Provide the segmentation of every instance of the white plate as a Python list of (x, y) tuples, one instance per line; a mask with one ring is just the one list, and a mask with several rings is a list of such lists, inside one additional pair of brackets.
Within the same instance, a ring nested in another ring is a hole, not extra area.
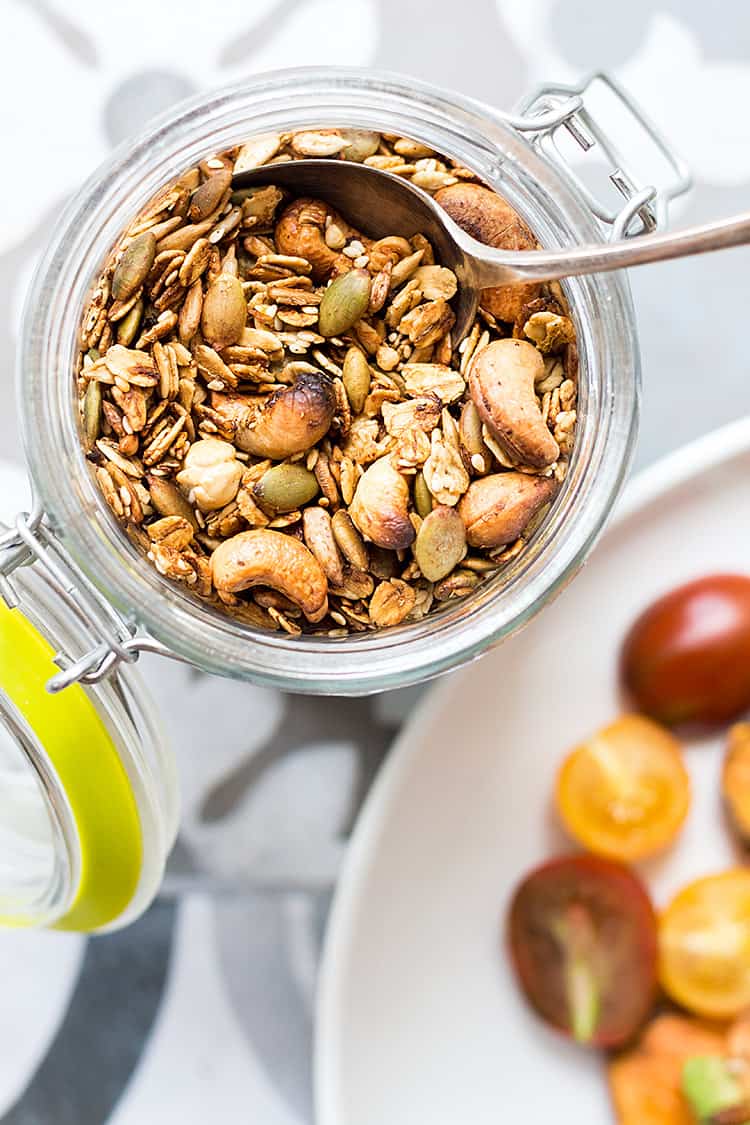
[[(630, 484), (618, 516), (586, 568), (568, 590), (515, 640), (438, 686), (400, 737), (365, 806), (348, 852), (329, 925), (319, 996), (316, 1061), (317, 1125), (496, 1125), (501, 1121), (577, 1125), (611, 1120), (600, 1062), (546, 1029), (520, 999), (499, 938), (509, 894), (526, 869), (567, 846), (549, 813), (553, 778), (563, 752), (619, 711), (615, 654), (628, 624), (651, 599), (686, 579), (716, 570), (748, 570), (750, 531), (750, 418), (710, 435), (649, 469)], [(701, 742), (687, 751), (694, 789), (692, 813), (675, 849), (643, 869), (659, 903), (688, 879), (732, 863), (732, 849), (719, 815), (717, 748)]]

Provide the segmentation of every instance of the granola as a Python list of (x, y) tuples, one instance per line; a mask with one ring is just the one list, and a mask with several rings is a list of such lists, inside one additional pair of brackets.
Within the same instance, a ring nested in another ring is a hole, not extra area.
[(576, 334), (559, 285), (524, 284), (483, 291), (476, 321), (464, 340), (452, 340), (457, 279), (423, 236), (370, 239), (322, 199), (294, 199), (274, 185), (234, 190), (232, 175), (249, 167), (308, 157), (357, 160), (407, 178), (435, 198), (466, 229), (489, 244), (518, 248), (536, 245), (531, 234), (510, 206), (465, 168), (412, 139), (366, 131), (322, 128), (257, 136), (192, 168), (143, 210), (115, 248), (83, 316), (77, 369), (82, 441), (99, 487), (114, 516), (160, 574), (251, 627), (338, 636), (416, 621), (467, 594), (520, 553), (563, 481), (575, 441), (577, 376)]

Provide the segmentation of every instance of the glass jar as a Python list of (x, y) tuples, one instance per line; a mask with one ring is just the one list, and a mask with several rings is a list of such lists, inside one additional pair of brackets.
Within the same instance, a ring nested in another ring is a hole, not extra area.
[(633, 309), (625, 276), (610, 274), (572, 279), (565, 286), (577, 327), (580, 353), (580, 422), (571, 470), (551, 513), (518, 558), (466, 598), (419, 622), (380, 633), (333, 639), (258, 632), (201, 604), (146, 565), (114, 520), (85, 461), (78, 430), (73, 369), (79, 323), (90, 287), (122, 230), (159, 188), (207, 155), (245, 140), (250, 134), (320, 125), (341, 125), (408, 134), (468, 166), (510, 200), (545, 246), (601, 241), (603, 231), (584, 194), (561, 164), (493, 108), (404, 78), (347, 70), (300, 70), (264, 76), (184, 104), (120, 150), (89, 179), (59, 221), (55, 237), (37, 271), (24, 316), (19, 365), (21, 421), (31, 474), (46, 516), (72, 558), (114, 606), (174, 654), (206, 670), (292, 690), (350, 695), (409, 684), (461, 664), (515, 631), (557, 593), (585, 559), (612, 508), (627, 471), (635, 438), (639, 391), (639, 358)]

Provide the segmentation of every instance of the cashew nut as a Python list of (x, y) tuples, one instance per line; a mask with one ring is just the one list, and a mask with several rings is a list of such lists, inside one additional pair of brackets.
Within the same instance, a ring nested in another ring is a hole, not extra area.
[(337, 405), (334, 385), (328, 377), (319, 372), (302, 372), (293, 385), (276, 392), (265, 401), (241, 394), (213, 392), (211, 402), (226, 436), (241, 450), (259, 457), (280, 460), (311, 449), (328, 431), (332, 423)]
[(416, 534), (408, 513), (409, 499), (409, 487), (404, 477), (392, 465), (390, 458), (386, 456), (377, 460), (365, 471), (358, 484), (349, 510), (352, 520), (364, 537), (378, 546), (392, 550), (404, 549), (413, 542)]
[(480, 352), (471, 367), (469, 380), (471, 396), (482, 419), (501, 447), (518, 463), (536, 468), (545, 468), (558, 459), (559, 449), (542, 416), (534, 389), (535, 380), (543, 378), (544, 362), (539, 351), (527, 341), (505, 338), (493, 342)]
[[(536, 249), (537, 244), (530, 230), (510, 205), (497, 193), (479, 184), (459, 183), (438, 190), (434, 199), (461, 228), (484, 244), (510, 250)], [(482, 290), (481, 306), (500, 320), (514, 322), (524, 306), (540, 295), (541, 285), (537, 282), (521, 282)]]
[(357, 238), (364, 242), (358, 232), (347, 223), (336, 211), (323, 201), (310, 198), (299, 198), (291, 203), (282, 213), (276, 226), (274, 237), (279, 253), (303, 257), (310, 262), (314, 279), (319, 282), (326, 280), (333, 274), (346, 272), (352, 264), (348, 257), (328, 246), (325, 240), (326, 223), (327, 219), (340, 230), (346, 241)]
[(230, 605), (237, 604), (236, 594), (255, 586), (266, 586), (281, 593), (297, 604), (310, 622), (319, 622), (328, 612), (327, 579), (319, 563), (308, 549), (294, 537), (266, 529), (255, 529), (238, 534), (220, 544), (211, 556), (211, 568), (214, 587), (222, 601)]
[(182, 469), (175, 479), (187, 495), (190, 502), (196, 504), (200, 510), (205, 512), (219, 510), (234, 499), (238, 491), (244, 467), (236, 460), (236, 449), (227, 442), (212, 438), (195, 441), (187, 452)]
[(489, 548), (505, 545), (516, 540), (534, 515), (553, 498), (559, 486), (553, 478), (539, 477), (516, 472), (505, 472), (474, 480), (458, 505), (458, 512), (464, 523), (469, 546)]

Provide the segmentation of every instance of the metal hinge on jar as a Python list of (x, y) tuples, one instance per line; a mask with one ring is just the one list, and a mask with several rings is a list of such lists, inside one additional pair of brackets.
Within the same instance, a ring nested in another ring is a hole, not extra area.
[[(532, 92), (518, 107), (518, 116), (510, 117), (510, 123), (521, 132), (530, 137), (545, 155), (562, 168), (581, 194), (594, 214), (609, 229), (608, 238), (613, 241), (654, 230), (666, 224), (669, 205), (672, 200), (687, 191), (691, 185), (691, 177), (686, 165), (629, 94), (608, 75), (596, 73), (577, 86), (547, 84)], [(594, 150), (605, 158), (607, 176), (625, 202), (619, 207), (614, 207), (593, 191), (560, 150), (561, 131), (570, 136), (584, 153)], [(648, 140), (654, 155), (662, 165), (661, 175), (638, 177), (623, 154), (618, 136), (627, 127), (633, 136)], [(609, 105), (609, 112), (593, 111), (592, 102), (603, 96)], [(607, 115), (613, 116), (611, 121), (604, 120)]]
[(33, 564), (45, 583), (75, 616), (84, 631), (92, 640), (92, 645), (79, 655), (59, 651), (53, 659), (60, 671), (47, 682), (47, 690), (54, 694), (75, 683), (89, 685), (97, 683), (109, 675), (121, 664), (134, 664), (143, 651), (173, 657), (172, 653), (158, 641), (138, 630), (137, 625), (117, 612), (68, 555), (45, 520), (43, 509), (36, 501), (31, 512), (18, 514), (13, 526), (0, 532), (0, 595), (8, 608), (23, 611), (25, 595), (15, 573), (21, 568)]

